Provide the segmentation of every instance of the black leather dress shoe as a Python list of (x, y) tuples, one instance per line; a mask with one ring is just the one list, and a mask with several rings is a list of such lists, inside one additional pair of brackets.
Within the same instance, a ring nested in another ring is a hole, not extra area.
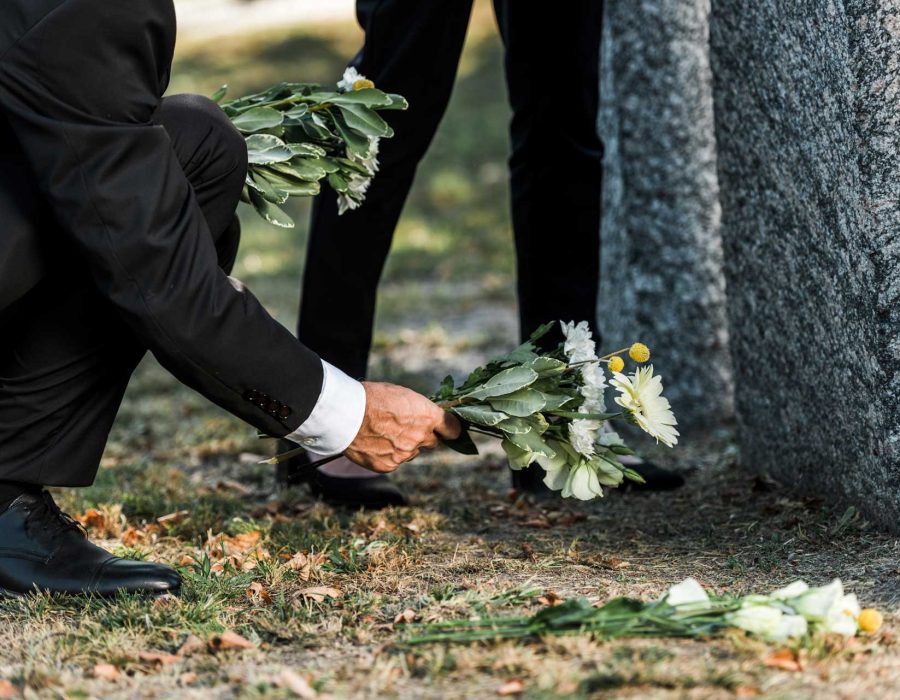
[[(407, 506), (407, 499), (399, 488), (385, 475), (370, 477), (338, 477), (325, 474), (310, 465), (310, 458), (306, 455), (302, 454), (277, 465), (276, 480), (280, 488), (288, 488), (306, 483), (312, 495), (334, 506), (355, 509), (379, 510), (391, 506)], [(280, 445), (285, 453), (294, 447), (290, 442)]]
[(36, 590), (74, 594), (92, 594), (106, 597), (115, 595), (119, 591), (157, 595), (180, 592), (181, 577), (175, 570), (161, 565), (117, 557), (89, 542), (85, 533), (78, 523), (59, 509), (48, 492), (20, 495), (0, 516), (0, 594), (8, 596), (25, 594)]

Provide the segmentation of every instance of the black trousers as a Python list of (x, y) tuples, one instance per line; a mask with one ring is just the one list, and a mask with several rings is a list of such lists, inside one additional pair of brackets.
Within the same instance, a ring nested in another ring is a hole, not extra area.
[[(84, 486), (92, 483), (113, 422), (131, 374), (146, 351), (108, 303), (95, 290), (85, 267), (72, 250), (44, 248), (40, 281), (0, 315), (0, 480), (58, 486)], [(246, 150), (243, 139), (216, 105), (202, 97), (183, 95), (163, 99), (152, 120), (166, 129), (211, 230), (221, 267), (229, 272), (237, 254), (240, 230), (235, 214), (246, 171)], [(34, 228), (22, 238), (62, 240), (60, 236), (47, 235), (44, 228), (59, 225), (47, 217), (35, 187), (23, 174), (27, 169), (16, 152), (0, 153), (0, 171), (17, 173), (15, 182), (0, 181), (0, 213), (4, 221)]]
[[(505, 71), (512, 113), (510, 171), (521, 335), (526, 338), (536, 327), (550, 320), (595, 320), (599, 266), (600, 195), (602, 147), (596, 132), (602, 0), (568, 0), (551, 9), (544, 3), (521, 0), (494, 0), (495, 10), (505, 49)], [(301, 341), (352, 376), (365, 376), (372, 337), (376, 291), (397, 223), (417, 169), (443, 116), (452, 90), (473, 0), (357, 0), (358, 19), (365, 32), (365, 45), (352, 63), (380, 88), (407, 96), (411, 109), (389, 116), (397, 137), (382, 142), (380, 170), (362, 207), (338, 217), (335, 193), (326, 190), (314, 204), (298, 331)], [(547, 339), (555, 345), (560, 335)]]

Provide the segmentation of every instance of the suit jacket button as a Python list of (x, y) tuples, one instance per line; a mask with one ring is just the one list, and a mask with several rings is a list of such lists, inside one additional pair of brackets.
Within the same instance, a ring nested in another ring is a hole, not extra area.
[(279, 410), (281, 405), (278, 401), (274, 400), (270, 400), (266, 405), (266, 411), (274, 416)]
[(282, 405), (278, 413), (280, 418), (284, 419), (290, 416), (292, 412), (291, 408), (285, 405)]
[(259, 393), (255, 390), (248, 390), (244, 392), (243, 397), (246, 401), (255, 402), (257, 399)]

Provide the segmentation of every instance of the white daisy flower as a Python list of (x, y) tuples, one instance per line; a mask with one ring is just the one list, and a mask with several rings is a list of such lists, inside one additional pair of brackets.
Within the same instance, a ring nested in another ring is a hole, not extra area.
[(631, 377), (616, 372), (610, 384), (620, 392), (615, 401), (632, 415), (638, 425), (646, 432), (668, 446), (673, 447), (678, 441), (679, 432), (674, 427), (677, 423), (668, 400), (662, 396), (663, 387), (660, 376), (653, 376), (653, 365), (642, 368), (637, 368)]
[(587, 321), (582, 321), (576, 325), (574, 321), (570, 323), (560, 322), (562, 331), (565, 338), (564, 351), (569, 358), (571, 364), (597, 360), (595, 343)]

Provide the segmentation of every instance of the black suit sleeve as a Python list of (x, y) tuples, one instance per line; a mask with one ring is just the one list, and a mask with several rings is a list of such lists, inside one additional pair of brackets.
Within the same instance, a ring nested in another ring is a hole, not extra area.
[(124, 2), (105, 0), (64, 0), (21, 35), (0, 59), (0, 105), (66, 235), (74, 240), (99, 290), (115, 307), (133, 331), (174, 375), (213, 401), (271, 435), (283, 436), (295, 430), (309, 415), (321, 391), (323, 372), (320, 359), (271, 318), (255, 297), (220, 271), (210, 232), (163, 128), (149, 124), (168, 74), (174, 42), (174, 16), (171, 0)]

